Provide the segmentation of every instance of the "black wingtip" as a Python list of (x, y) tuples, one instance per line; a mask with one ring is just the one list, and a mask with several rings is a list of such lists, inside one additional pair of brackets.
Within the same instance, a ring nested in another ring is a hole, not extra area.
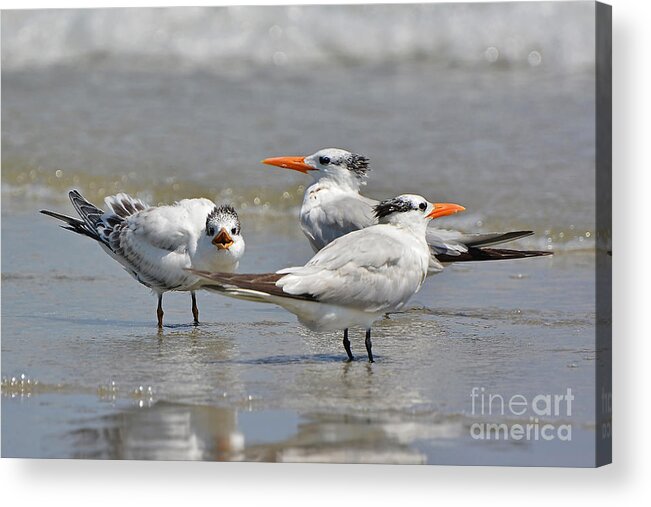
[(511, 260), (538, 257), (554, 255), (554, 251), (536, 251), (516, 250), (504, 249), (482, 248), (471, 248), (466, 252), (456, 255), (451, 255), (445, 254), (435, 255), (440, 262), (453, 263), (459, 262), (482, 261), (507, 260)]
[(65, 222), (69, 224), (82, 224), (82, 222), (78, 219), (56, 212), (49, 210), (43, 209), (38, 212), (45, 215)]
[(475, 240), (471, 239), (465, 243), (470, 247), (477, 247), (475, 248), (485, 247), (493, 245), (497, 245), (524, 238), (533, 235), (535, 231), (527, 230), (523, 230), (519, 231), (512, 231), (504, 233), (499, 233), (489, 234), (488, 237), (481, 240)]
[(38, 211), (40, 213), (48, 216), (52, 216), (57, 217), (55, 216), (61, 215), (59, 213), (49, 210), (46, 209), (42, 209)]

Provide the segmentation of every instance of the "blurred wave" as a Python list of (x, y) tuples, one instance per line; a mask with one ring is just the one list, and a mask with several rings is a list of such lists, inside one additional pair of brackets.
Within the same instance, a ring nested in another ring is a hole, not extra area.
[(80, 63), (103, 66), (184, 72), (200, 70), (223, 72), (246, 66), (289, 66), (359, 62), (382, 63), (394, 61), (431, 59), (453, 65), (548, 66), (565, 70), (582, 70), (594, 67), (594, 4), (590, 2), (518, 2), (486, 4), (422, 4), (400, 5), (164, 8), (4, 11), (2, 17), (2, 68), (8, 70)]
[(600, 233), (594, 226), (594, 4), (587, 2), (540, 2), (530, 3), (112, 9), (7, 11), (2, 12), (2, 211), (31, 211), (42, 208), (67, 209), (67, 189), (78, 188), (92, 201), (101, 205), (104, 197), (125, 190), (153, 204), (201, 195), (232, 204), (261, 227), (285, 227), (281, 234), (300, 234), (295, 219), (307, 180), (259, 165), (258, 161), (270, 155), (309, 153), (326, 146), (340, 146), (372, 157), (374, 173), (364, 193), (379, 199), (393, 194), (396, 188), (423, 188), (422, 193), (463, 203), (469, 211), (454, 219), (454, 227), (469, 231), (533, 229), (537, 234), (517, 244), (521, 248), (580, 251), (591, 249)]

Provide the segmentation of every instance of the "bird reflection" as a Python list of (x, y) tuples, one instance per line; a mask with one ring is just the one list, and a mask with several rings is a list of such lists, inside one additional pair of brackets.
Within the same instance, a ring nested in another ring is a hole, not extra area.
[(128, 459), (153, 460), (195, 460), (222, 461), (236, 459), (244, 447), (244, 436), (237, 429), (237, 416), (234, 410), (216, 407), (190, 405), (162, 402), (158, 402), (148, 408), (135, 408), (104, 418), (96, 424), (72, 432), (69, 436), (74, 442), (76, 458)]

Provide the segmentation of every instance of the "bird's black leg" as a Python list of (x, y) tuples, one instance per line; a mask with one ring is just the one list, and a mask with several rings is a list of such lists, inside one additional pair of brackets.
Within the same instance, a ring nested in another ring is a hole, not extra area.
[(199, 312), (196, 301), (196, 295), (194, 291), (191, 291), (192, 305), (192, 312), (194, 320), (194, 325), (197, 326), (199, 325)]
[(369, 362), (372, 363), (374, 362), (372, 351), (371, 330), (370, 328), (366, 330), (366, 336), (365, 343), (367, 351)]
[(345, 349), (348, 356), (348, 361), (352, 361), (354, 360), (354, 356), (352, 354), (350, 346), (350, 342), (348, 338), (348, 331), (347, 327), (344, 331), (343, 344)]
[(162, 294), (158, 294), (158, 305), (157, 309), (158, 325), (159, 329), (163, 329), (163, 316), (164, 314), (162, 306)]

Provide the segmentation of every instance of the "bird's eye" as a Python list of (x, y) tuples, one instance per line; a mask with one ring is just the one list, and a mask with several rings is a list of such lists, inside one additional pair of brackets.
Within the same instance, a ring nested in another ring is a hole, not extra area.
[(231, 230), (231, 234), (236, 235), (238, 232), (237, 228), (235, 227), (234, 226)]
[(420, 202), (419, 209), (423, 211), (426, 210), (427, 206), (427, 204), (423, 202), (421, 204)]
[(214, 228), (210, 227), (207, 232), (208, 232), (209, 237), (210, 236), (214, 235), (215, 231)]
[(319, 161), (321, 165), (326, 165), (330, 164), (331, 161), (329, 157), (325, 156), (323, 156), (319, 158)]

